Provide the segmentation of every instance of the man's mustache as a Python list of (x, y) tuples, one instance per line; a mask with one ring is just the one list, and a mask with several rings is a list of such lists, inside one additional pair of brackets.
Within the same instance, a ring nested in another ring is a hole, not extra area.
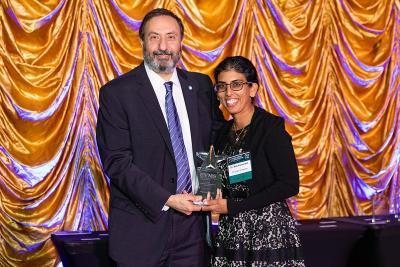
[(153, 54), (154, 55), (167, 55), (172, 56), (173, 54), (173, 53), (167, 50), (156, 50), (158, 51), (154, 51)]

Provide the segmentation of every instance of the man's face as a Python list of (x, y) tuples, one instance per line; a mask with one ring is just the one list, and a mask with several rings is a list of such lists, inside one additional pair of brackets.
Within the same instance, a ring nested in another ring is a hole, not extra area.
[(144, 31), (143, 50), (144, 60), (152, 70), (159, 74), (168, 74), (172, 73), (180, 58), (181, 54), (181, 44), (182, 38), (179, 26), (176, 20), (169, 16), (157, 16), (149, 20), (145, 26)]

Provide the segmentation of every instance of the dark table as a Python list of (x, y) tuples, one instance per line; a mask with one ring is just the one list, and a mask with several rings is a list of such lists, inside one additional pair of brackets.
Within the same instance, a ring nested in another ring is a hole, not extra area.
[(108, 233), (99, 231), (100, 232), (58, 232), (51, 235), (51, 238), (56, 247), (64, 267), (113, 267), (117, 265), (108, 257)]
[[(371, 223), (371, 216), (361, 216), (359, 217), (351, 217), (329, 218), (314, 220), (307, 220), (299, 221), (298, 227), (303, 248), (303, 253), (305, 261), (307, 267), (400, 267), (400, 223), (398, 219), (393, 216), (376, 216), (376, 223)], [(59, 232), (52, 235), (51, 238), (55, 245), (59, 254), (64, 267), (93, 267), (114, 267), (115, 263), (108, 257), (108, 236), (107, 232)]]
[(379, 216), (375, 216), (375, 222), (373, 222), (371, 216), (363, 216), (336, 218), (341, 221), (352, 223), (356, 225), (361, 225), (367, 228), (362, 237), (354, 248), (354, 261), (351, 262), (351, 266), (376, 267), (400, 267), (400, 223), (399, 218), (397, 218), (393, 215), (381, 215)]
[(367, 227), (361, 225), (329, 219), (322, 219), (320, 220), (307, 220), (299, 221), (298, 228), (303, 248), (303, 255), (307, 267), (342, 267), (349, 266), (353, 256), (353, 249), (362, 237)]

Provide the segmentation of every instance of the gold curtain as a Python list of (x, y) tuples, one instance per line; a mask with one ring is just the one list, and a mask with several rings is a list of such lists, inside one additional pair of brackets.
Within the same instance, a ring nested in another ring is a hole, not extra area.
[(52, 232), (76, 230), (103, 230), (107, 228), (108, 192), (108, 179), (103, 175), (95, 140), (95, 130), (99, 88), (106, 82), (138, 65), (143, 58), (138, 38), (138, 27), (145, 13), (158, 6), (170, 9), (183, 19), (185, 28), (182, 68), (209, 74), (224, 57), (231, 55), (242, 55), (251, 59), (258, 68), (261, 82), (258, 100), (260, 106), (286, 119), (286, 127), (292, 136), (301, 176), (301, 191), (292, 204), (300, 219), (319, 217), (371, 214), (372, 198), (380, 212), (389, 213), (399, 209), (400, 91), (399, 73), (400, 48), (400, 0), (235, 0), (207, 1), (184, 0), (171, 1), (73, 0), (4, 0), (1, 5), (0, 90), (0, 266), (53, 266), (57, 261), (57, 252), (49, 239)]

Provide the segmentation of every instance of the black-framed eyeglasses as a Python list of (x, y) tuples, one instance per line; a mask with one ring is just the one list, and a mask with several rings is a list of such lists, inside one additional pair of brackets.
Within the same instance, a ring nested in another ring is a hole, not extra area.
[(228, 86), (234, 91), (239, 91), (244, 87), (242, 86), (246, 84), (250, 85), (253, 83), (251, 82), (246, 82), (239, 80), (235, 80), (228, 84), (226, 83), (218, 83), (214, 85), (214, 90), (218, 93), (224, 92), (227, 90)]

